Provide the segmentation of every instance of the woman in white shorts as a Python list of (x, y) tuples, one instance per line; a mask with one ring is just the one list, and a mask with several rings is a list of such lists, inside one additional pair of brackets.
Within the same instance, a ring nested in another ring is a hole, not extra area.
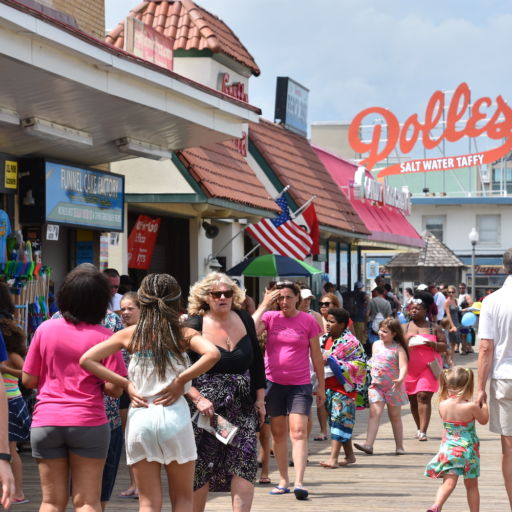
[[(138, 292), (140, 304), (140, 318), (137, 324), (120, 331), (82, 356), (80, 363), (84, 368), (100, 378), (121, 386), (129, 393), (131, 400), (126, 429), (126, 440), (127, 462), (131, 465), (138, 485), (140, 510), (162, 510), (162, 492), (160, 482), (161, 465), (165, 466), (173, 512), (188, 512), (192, 509), (194, 462), (197, 456), (189, 409), (183, 395), (190, 386), (190, 381), (208, 370), (216, 363), (220, 356), (216, 347), (192, 329), (180, 327), (179, 321), (181, 290), (175, 279), (167, 274), (151, 274), (145, 277)], [(131, 353), (127, 379), (107, 369), (101, 362), (105, 357), (123, 348)], [(186, 353), (189, 348), (202, 356), (190, 366)]]

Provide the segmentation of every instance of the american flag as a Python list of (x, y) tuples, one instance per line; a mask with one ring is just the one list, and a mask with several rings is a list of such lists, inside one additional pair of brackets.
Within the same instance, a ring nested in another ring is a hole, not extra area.
[(284, 195), (275, 200), (281, 210), (280, 215), (272, 219), (264, 219), (257, 223), (247, 226), (246, 231), (262, 245), (269, 253), (292, 257), (302, 260), (311, 252), (311, 248), (313, 241), (309, 234), (302, 228), (291, 218), (288, 203)]

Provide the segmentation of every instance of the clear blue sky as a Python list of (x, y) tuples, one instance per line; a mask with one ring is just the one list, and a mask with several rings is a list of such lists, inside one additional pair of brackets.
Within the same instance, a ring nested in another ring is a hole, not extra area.
[[(250, 78), (249, 102), (262, 108), (264, 118), (273, 119), (276, 76), (289, 76), (309, 89), (309, 122), (324, 121), (349, 121), (362, 109), (376, 105), (390, 109), (402, 120), (417, 111), (421, 120), (428, 99), (435, 90), (453, 90), (463, 80), (470, 85), (473, 99), (483, 96), (512, 98), (512, 68), (507, 57), (512, 46), (512, 3), (494, 0), (431, 0), (427, 2), (403, 0), (319, 0), (312, 2), (297, 0), (201, 0), (199, 4), (226, 22), (254, 57), (262, 72), (260, 76)], [(113, 28), (140, 0), (106, 0), (106, 27)]]

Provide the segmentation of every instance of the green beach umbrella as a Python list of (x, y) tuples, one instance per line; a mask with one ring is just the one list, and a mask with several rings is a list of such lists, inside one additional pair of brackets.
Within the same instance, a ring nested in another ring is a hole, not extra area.
[(228, 275), (236, 276), (257, 277), (289, 277), (310, 276), (314, 274), (322, 273), (322, 271), (303, 261), (290, 257), (272, 254), (267, 254), (246, 260), (238, 264), (227, 271)]

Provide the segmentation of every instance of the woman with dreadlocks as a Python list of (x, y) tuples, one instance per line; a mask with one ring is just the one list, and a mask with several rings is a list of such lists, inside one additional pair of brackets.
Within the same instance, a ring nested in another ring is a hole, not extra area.
[[(111, 338), (87, 351), (80, 360), (81, 365), (96, 376), (126, 389), (131, 398), (126, 430), (126, 441), (127, 463), (132, 466), (139, 490), (139, 502), (140, 510), (160, 511), (162, 506), (162, 492), (160, 484), (160, 469), (163, 464), (167, 474), (172, 510), (176, 512), (189, 512), (192, 508), (194, 464), (196, 452), (190, 414), (184, 394), (190, 387), (190, 381), (211, 368), (220, 357), (218, 349), (192, 329), (181, 327), (179, 321), (181, 290), (175, 279), (167, 274), (150, 274), (143, 279), (138, 294), (140, 305), (140, 317), (138, 323), (114, 334)], [(131, 353), (127, 379), (109, 370), (102, 363), (103, 359), (123, 348)], [(186, 354), (189, 349), (200, 356), (191, 366)]]

